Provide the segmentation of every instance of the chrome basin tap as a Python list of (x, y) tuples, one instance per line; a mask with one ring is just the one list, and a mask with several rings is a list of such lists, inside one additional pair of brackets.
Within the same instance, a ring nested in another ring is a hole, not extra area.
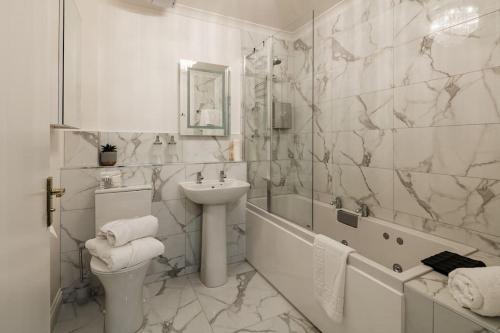
[(201, 172), (197, 172), (196, 179), (196, 184), (201, 184), (203, 179), (205, 178), (203, 177)]
[(359, 207), (356, 211), (356, 213), (358, 213), (363, 217), (368, 217), (369, 215), (369, 207), (365, 204), (361, 204), (360, 209)]
[(224, 182), (227, 177), (227, 175), (226, 175), (224, 170), (221, 170), (219, 176), (219, 180), (220, 182)]

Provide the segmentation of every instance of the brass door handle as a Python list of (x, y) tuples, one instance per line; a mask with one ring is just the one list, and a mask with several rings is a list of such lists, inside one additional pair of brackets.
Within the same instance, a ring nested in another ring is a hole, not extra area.
[(55, 188), (57, 189), (53, 189), (50, 191), (50, 195), (54, 195), (58, 198), (62, 197), (65, 193), (65, 188)]
[(54, 195), (58, 198), (62, 197), (65, 193), (65, 188), (53, 188), (53, 179), (52, 177), (48, 177), (46, 181), (46, 197), (47, 219), (47, 227), (50, 227), (52, 224), (52, 213), (56, 210), (52, 205), (52, 198)]

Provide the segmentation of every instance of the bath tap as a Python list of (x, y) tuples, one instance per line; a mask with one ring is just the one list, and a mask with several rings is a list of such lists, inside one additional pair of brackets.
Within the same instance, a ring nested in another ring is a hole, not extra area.
[(337, 209), (341, 209), (342, 207), (342, 202), (340, 197), (336, 197), (334, 201), (330, 201), (332, 202), (330, 204), (334, 206)]
[(197, 172), (196, 181), (197, 184), (201, 184), (203, 179), (205, 178), (203, 177), (201, 172)]
[(224, 182), (227, 177), (227, 176), (224, 171), (225, 170), (221, 170), (219, 176), (219, 182)]
[(369, 215), (369, 207), (365, 204), (361, 204), (360, 209), (359, 207), (356, 211), (356, 213), (360, 213), (362, 217), (368, 217)]

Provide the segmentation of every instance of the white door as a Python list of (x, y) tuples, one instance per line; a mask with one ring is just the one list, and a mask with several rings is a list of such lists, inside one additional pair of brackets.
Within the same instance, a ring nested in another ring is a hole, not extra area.
[(49, 333), (49, 235), (46, 230), (45, 203), (45, 179), (49, 172), (49, 114), (57, 103), (54, 99), (54, 71), (57, 79), (57, 55), (54, 60), (54, 40), (57, 40), (57, 9), (52, 0), (0, 0), (0, 332), (19, 333)]

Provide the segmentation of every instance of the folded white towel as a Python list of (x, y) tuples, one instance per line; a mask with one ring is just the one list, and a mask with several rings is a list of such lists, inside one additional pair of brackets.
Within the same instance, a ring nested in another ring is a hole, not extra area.
[(345, 288), (345, 277), (348, 257), (354, 250), (328, 237), (319, 234), (315, 236), (313, 250), (313, 268), (314, 290), (315, 297), (327, 314), (334, 322), (341, 323), (343, 319), (343, 311)]
[(107, 240), (95, 238), (87, 241), (85, 245), (91, 255), (97, 257), (107, 264), (107, 268), (111, 271), (115, 271), (136, 265), (144, 261), (151, 259), (164, 253), (164, 247), (163, 243), (152, 237), (148, 237), (131, 241), (131, 242), (119, 247), (113, 247), (108, 244)]
[(118, 220), (107, 223), (101, 227), (100, 231), (98, 234), (98, 238), (107, 240), (110, 245), (116, 247), (121, 246), (133, 240), (146, 237), (152, 237), (156, 235), (158, 231), (158, 219), (151, 215), (148, 216)]
[(200, 121), (200, 126), (221, 126), (219, 111), (215, 109), (203, 109), (201, 110)]
[(450, 291), (453, 296), (460, 305), (469, 309), (474, 312), (484, 316), (500, 316), (500, 266), (491, 266), (493, 267), (473, 268), (460, 268), (453, 271), (449, 274), (448, 285)]

